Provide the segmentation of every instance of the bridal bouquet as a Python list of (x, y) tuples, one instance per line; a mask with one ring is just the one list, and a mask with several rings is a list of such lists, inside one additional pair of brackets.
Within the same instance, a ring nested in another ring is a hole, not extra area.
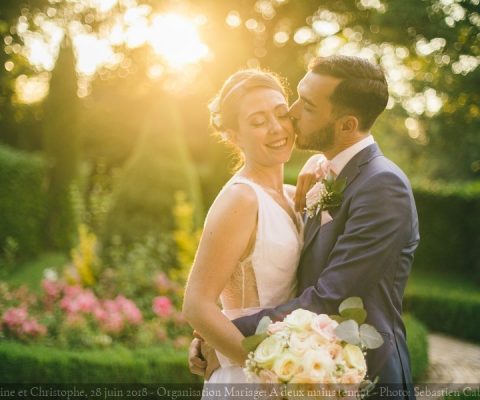
[(366, 350), (380, 347), (383, 343), (383, 339), (374, 327), (364, 323), (367, 314), (359, 297), (351, 297), (342, 302), (339, 309), (339, 315), (329, 316), (325, 314), (318, 315), (304, 309), (297, 309), (285, 317), (283, 321), (272, 323), (269, 317), (264, 317), (260, 322), (255, 335), (244, 339), (244, 347), (250, 352), (244, 370), (250, 381), (259, 380), (264, 383), (335, 384), (345, 384), (372, 388), (373, 383), (365, 380), (367, 369), (365, 354)]

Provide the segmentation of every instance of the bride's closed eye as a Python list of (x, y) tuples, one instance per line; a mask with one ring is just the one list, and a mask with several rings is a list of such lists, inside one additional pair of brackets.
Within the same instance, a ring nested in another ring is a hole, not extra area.
[(263, 126), (266, 122), (266, 120), (267, 119), (263, 118), (258, 117), (260, 118), (255, 118), (251, 120), (251, 125), (255, 127), (259, 127)]

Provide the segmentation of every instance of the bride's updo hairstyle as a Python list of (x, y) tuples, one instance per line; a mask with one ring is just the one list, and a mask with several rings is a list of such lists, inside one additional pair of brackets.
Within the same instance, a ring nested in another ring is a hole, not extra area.
[(222, 141), (230, 145), (235, 149), (236, 156), (240, 159), (236, 167), (239, 167), (243, 162), (243, 155), (239, 148), (235, 145), (229, 136), (227, 131), (230, 129), (234, 130), (238, 128), (238, 111), (241, 100), (247, 93), (255, 89), (262, 88), (272, 89), (278, 91), (287, 99), (287, 95), (286, 86), (283, 79), (271, 72), (265, 71), (258, 69), (244, 69), (233, 74), (226, 80), (218, 94), (211, 100), (208, 106), (210, 113), (210, 123), (215, 132), (218, 134)]

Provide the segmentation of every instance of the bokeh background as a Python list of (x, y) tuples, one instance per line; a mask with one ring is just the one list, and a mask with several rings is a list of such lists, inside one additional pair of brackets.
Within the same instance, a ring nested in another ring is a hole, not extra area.
[[(296, 96), (296, 86), (312, 57), (339, 54), (356, 55), (380, 64), (388, 75), (390, 97), (387, 109), (372, 130), (383, 152), (402, 167), (412, 181), (420, 217), (421, 241), (404, 301), (415, 380), (429, 379), (428, 353), (429, 331), (476, 343), (480, 342), (480, 73), (480, 9), (479, 0), (346, 0), (168, 0), (2, 0), (0, 7), (0, 91), (0, 382), (194, 382), (186, 367), (186, 351), (191, 333), (180, 312), (184, 283), (194, 255), (206, 210), (232, 172), (233, 161), (228, 151), (209, 131), (207, 105), (228, 75), (243, 67), (262, 67), (276, 72), (288, 79), (292, 101)], [(296, 151), (286, 168), (286, 181), (292, 184), (308, 153)]]

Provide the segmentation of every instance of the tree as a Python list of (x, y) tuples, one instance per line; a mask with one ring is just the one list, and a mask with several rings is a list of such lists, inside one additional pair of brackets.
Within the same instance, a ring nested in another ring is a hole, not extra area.
[(118, 177), (118, 184), (113, 196), (113, 204), (107, 217), (106, 228), (104, 235), (107, 243), (116, 235), (120, 237), (125, 244), (130, 244), (144, 240), (147, 235), (154, 235), (158, 238), (161, 233), (169, 233), (175, 228), (173, 214), (176, 193), (182, 190), (186, 195), (188, 200), (195, 208), (195, 225), (199, 225), (202, 218), (202, 205), (198, 178), (192, 164), (185, 145), (182, 126), (176, 106), (172, 100), (165, 96), (158, 96), (156, 101), (150, 104), (149, 109), (145, 109), (145, 115), (144, 126), (140, 128), (141, 137), (122, 171)]
[(48, 245), (58, 248), (69, 248), (75, 227), (75, 220), (70, 199), (71, 187), (77, 174), (80, 140), (78, 128), (78, 115), (79, 101), (77, 95), (77, 82), (75, 68), (75, 58), (71, 45), (67, 42), (61, 47), (56, 66), (52, 74), (49, 93), (44, 105), (44, 117), (42, 122), (44, 133), (44, 147), (49, 166), (48, 181), (48, 208), (47, 227), (48, 231), (47, 238)]

